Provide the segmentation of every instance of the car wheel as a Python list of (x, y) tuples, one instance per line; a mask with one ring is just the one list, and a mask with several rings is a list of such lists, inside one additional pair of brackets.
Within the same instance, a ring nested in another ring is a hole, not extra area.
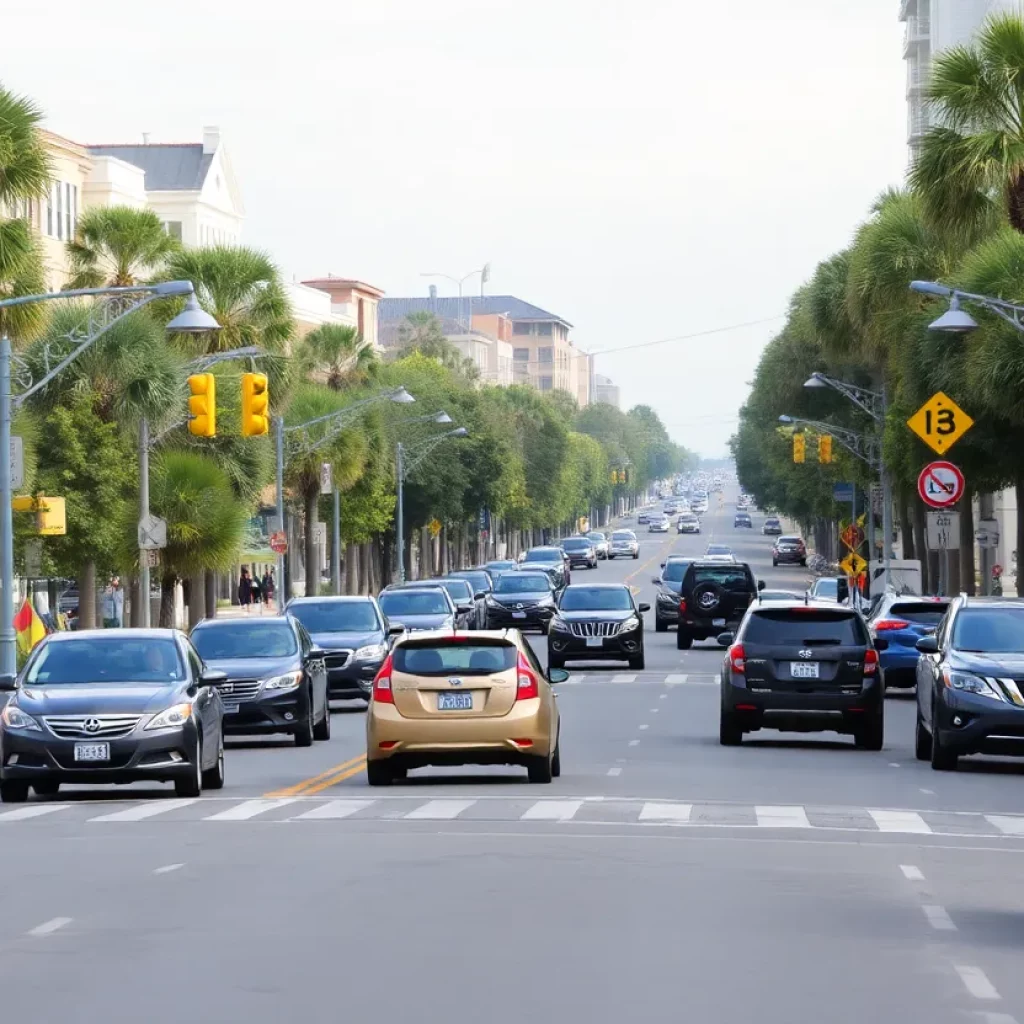
[(633, 559), (637, 559), (639, 558), (639, 554), (638, 552), (632, 555)]
[(916, 721), (915, 738), (915, 755), (918, 760), (923, 761), (930, 761), (932, 754), (932, 740), (931, 736), (926, 729), (922, 720), (918, 714)]
[(806, 567), (807, 565), (807, 561), (806, 559), (802, 559), (800, 563), (801, 567)]
[(772, 562), (773, 567), (777, 567), (778, 565), (778, 561), (775, 559), (773, 559)]
[(680, 627), (677, 633), (677, 649), (682, 650), (687, 650), (691, 648), (693, 643), (693, 639), (692, 635), (685, 631)]
[(374, 760), (372, 761), (367, 761), (366, 768), (367, 781), (369, 786), (374, 787), (390, 786), (393, 778), (393, 773), (391, 767), (386, 760)]
[(314, 739), (320, 741), (329, 741), (331, 737), (332, 722), (329, 702), (325, 701), (324, 716), (321, 722), (314, 725)]
[(628, 660), (629, 668), (633, 670), (643, 670), (645, 667), (645, 657), (643, 651), (639, 656), (633, 657)]
[(935, 726), (934, 714), (931, 738), (931, 767), (937, 771), (956, 771), (958, 764), (958, 755), (943, 745), (938, 730)]
[(548, 668), (564, 668), (565, 664), (565, 659), (556, 655), (549, 651), (548, 658)]
[(527, 768), (528, 774), (528, 781), (532, 784), (548, 784), (552, 782), (553, 776), (553, 759), (552, 755), (545, 755), (531, 758)]
[(721, 746), (738, 746), (742, 744), (743, 732), (734, 714), (721, 710), (720, 715), (720, 725), (719, 740)]
[(668, 631), (668, 623), (662, 619), (657, 617), (655, 619), (655, 630), (660, 633)]
[(176, 779), (174, 785), (176, 797), (196, 798), (201, 795), (203, 782), (202, 759), (202, 744), (197, 740), (195, 752), (195, 760), (192, 766), (192, 771), (189, 776)]
[(223, 788), (225, 783), (225, 755), (223, 733), (219, 741), (218, 757), (214, 768), (205, 771), (202, 776), (202, 784), (203, 788), (213, 790), (219, 790)]
[(22, 803), (27, 800), (29, 792), (29, 783), (18, 780), (9, 780), (0, 782), (0, 802), (9, 803)]
[(881, 707), (871, 716), (869, 721), (857, 729), (854, 735), (855, 744), (858, 748), (873, 751), (879, 751), (883, 749), (884, 741), (884, 713)]
[(59, 793), (60, 784), (56, 782), (40, 782), (32, 784), (32, 788), (38, 796), (45, 797), (50, 797), (55, 796)]
[(313, 699), (310, 694), (308, 713), (303, 723), (297, 727), (294, 734), (295, 744), (298, 747), (308, 747), (312, 745), (314, 740), (313, 703)]

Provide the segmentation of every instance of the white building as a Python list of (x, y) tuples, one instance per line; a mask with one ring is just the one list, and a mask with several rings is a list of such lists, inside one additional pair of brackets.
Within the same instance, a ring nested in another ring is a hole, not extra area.
[(620, 387), (614, 383), (612, 379), (599, 373), (595, 376), (594, 393), (594, 402), (608, 404), (621, 409), (621, 400)]

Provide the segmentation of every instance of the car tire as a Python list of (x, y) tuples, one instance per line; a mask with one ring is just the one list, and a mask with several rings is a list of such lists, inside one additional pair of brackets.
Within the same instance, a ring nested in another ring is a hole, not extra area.
[(655, 619), (655, 631), (661, 633), (668, 631), (669, 625), (666, 621), (657, 617)]
[(628, 662), (630, 669), (637, 671), (644, 670), (645, 666), (645, 657), (643, 652), (639, 656), (631, 657)]
[(548, 668), (564, 668), (565, 664), (565, 659), (556, 655), (549, 651), (548, 658)]
[(719, 741), (721, 746), (737, 746), (742, 745), (743, 731), (734, 714), (721, 710), (720, 715)]
[(297, 727), (294, 733), (295, 747), (307, 747), (312, 746), (315, 738), (313, 716), (313, 699), (310, 695), (308, 713), (304, 722)]
[(175, 793), (177, 797), (194, 798), (201, 797), (204, 773), (202, 769), (202, 744), (197, 740), (195, 755), (195, 763), (189, 776), (175, 779), (174, 784)]
[(870, 751), (882, 751), (884, 744), (884, 713), (881, 707), (871, 716), (869, 721), (855, 731), (854, 736), (855, 745), (859, 748)]
[(560, 777), (561, 773), (560, 742), (560, 735), (556, 739), (556, 743), (551, 765), (552, 776), (556, 778)]
[(203, 772), (202, 779), (202, 785), (203, 789), (218, 790), (223, 789), (225, 782), (225, 758), (224, 739), (222, 733), (219, 743), (219, 748), (217, 762), (213, 768)]
[(682, 650), (687, 650), (691, 648), (693, 644), (693, 636), (688, 632), (684, 630), (680, 627), (677, 633), (677, 649)]
[(772, 562), (773, 567), (777, 567), (778, 565), (778, 561), (775, 559), (773, 559)]
[(394, 781), (403, 781), (407, 779), (408, 770), (406, 767), (398, 766), (391, 766), (390, 770), (392, 779)]
[(29, 783), (18, 780), (7, 780), (5, 781), (0, 781), (0, 802), (7, 803), (23, 803), (28, 799), (29, 791)]
[(58, 794), (60, 787), (60, 783), (56, 782), (41, 782), (32, 784), (32, 788), (39, 797), (52, 797)]
[(807, 561), (806, 559), (802, 559), (800, 563), (801, 567), (806, 567), (807, 565)]
[(387, 761), (379, 760), (368, 760), (366, 766), (367, 784), (372, 787), (379, 787), (390, 786), (394, 777), (391, 767)]
[(532, 757), (527, 765), (528, 777), (529, 784), (550, 784), (553, 779), (553, 755)]
[(634, 560), (635, 560), (639, 558), (639, 553), (636, 553), (632, 556)]
[(942, 745), (938, 731), (935, 727), (933, 718), (933, 725), (931, 739), (931, 754), (930, 759), (932, 769), (938, 771), (957, 771), (959, 756)]
[(329, 741), (331, 737), (332, 724), (331, 719), (331, 713), (329, 701), (325, 701), (324, 717), (321, 722), (314, 725), (313, 734), (316, 741)]
[(919, 715), (916, 720), (915, 739), (915, 755), (918, 761), (930, 761), (932, 754), (932, 739)]

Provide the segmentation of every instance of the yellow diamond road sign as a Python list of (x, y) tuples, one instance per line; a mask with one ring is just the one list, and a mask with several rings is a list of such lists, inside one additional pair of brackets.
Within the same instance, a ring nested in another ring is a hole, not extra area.
[(973, 419), (950, 398), (941, 391), (934, 394), (906, 423), (932, 450), (941, 455), (946, 453), (973, 425)]
[(867, 566), (867, 562), (858, 554), (852, 552), (849, 556), (840, 563), (840, 566), (844, 571), (847, 576), (858, 576)]

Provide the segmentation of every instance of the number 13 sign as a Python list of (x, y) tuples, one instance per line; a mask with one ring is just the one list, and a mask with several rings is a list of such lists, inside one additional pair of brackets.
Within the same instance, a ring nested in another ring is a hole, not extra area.
[(973, 426), (973, 420), (950, 398), (942, 392), (936, 392), (906, 423), (935, 453), (943, 454)]

